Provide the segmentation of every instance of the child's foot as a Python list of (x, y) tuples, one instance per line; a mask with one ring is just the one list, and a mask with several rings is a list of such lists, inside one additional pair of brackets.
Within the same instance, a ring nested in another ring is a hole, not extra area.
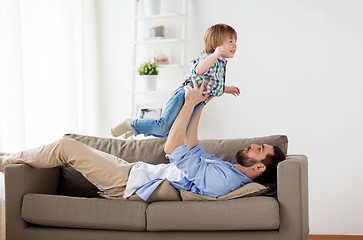
[(127, 139), (134, 134), (133, 133), (130, 129), (130, 131), (126, 132), (123, 137), (125, 139)]
[(111, 132), (112, 136), (117, 137), (118, 137), (125, 133), (129, 131), (131, 131), (130, 124), (129, 124), (131, 120), (132, 119), (127, 119), (125, 120), (114, 128), (111, 129)]

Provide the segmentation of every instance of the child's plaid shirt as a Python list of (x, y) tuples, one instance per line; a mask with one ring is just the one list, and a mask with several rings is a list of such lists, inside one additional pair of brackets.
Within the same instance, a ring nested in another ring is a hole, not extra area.
[(194, 78), (197, 82), (199, 86), (205, 80), (205, 87), (203, 93), (203, 95), (221, 96), (224, 92), (225, 86), (225, 77), (227, 60), (226, 60), (221, 57), (217, 59), (205, 73), (201, 74), (196, 74), (196, 67), (200, 61), (209, 55), (203, 55), (195, 60), (191, 61), (191, 69), (190, 74), (186, 75), (185, 81), (191, 81), (191, 78)]

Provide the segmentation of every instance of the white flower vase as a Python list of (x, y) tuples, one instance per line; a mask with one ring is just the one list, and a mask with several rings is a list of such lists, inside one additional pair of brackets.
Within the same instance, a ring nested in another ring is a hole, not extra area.
[(155, 91), (156, 89), (157, 75), (139, 75), (140, 85), (140, 90), (143, 91)]
[(160, 14), (161, 0), (144, 0), (145, 14), (148, 15)]

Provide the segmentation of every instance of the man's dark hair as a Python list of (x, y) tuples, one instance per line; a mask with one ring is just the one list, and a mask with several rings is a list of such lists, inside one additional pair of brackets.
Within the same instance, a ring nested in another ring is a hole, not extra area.
[(266, 166), (266, 170), (257, 178), (253, 181), (263, 184), (270, 183), (276, 183), (277, 181), (277, 166), (281, 161), (285, 160), (285, 155), (281, 149), (279, 147), (273, 146), (274, 151), (274, 155), (268, 154), (265, 159), (261, 160), (261, 164), (262, 163)]
[[(270, 154), (267, 154), (265, 159), (261, 160), (261, 164), (262, 162), (266, 167), (265, 171), (258, 177), (253, 181), (261, 184), (272, 183), (276, 183), (277, 181), (277, 165), (286, 158), (284, 153), (283, 152), (279, 147), (275, 146), (273, 146), (274, 151), (274, 155)], [(242, 154), (242, 150), (238, 152), (237, 152), (236, 156), (237, 162), (241, 162), (242, 158), (243, 158)], [(249, 162), (249, 165), (253, 165), (257, 161), (251, 159), (250, 161), (248, 158), (247, 162)]]

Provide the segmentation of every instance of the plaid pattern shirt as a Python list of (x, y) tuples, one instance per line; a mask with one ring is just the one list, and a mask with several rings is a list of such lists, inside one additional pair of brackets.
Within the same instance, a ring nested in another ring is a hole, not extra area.
[(190, 74), (187, 75), (185, 79), (186, 82), (191, 81), (191, 78), (194, 78), (197, 82), (199, 86), (205, 79), (205, 87), (203, 93), (203, 95), (221, 96), (224, 92), (225, 88), (225, 77), (227, 60), (220, 57), (216, 60), (206, 72), (202, 74), (196, 74), (196, 68), (199, 62), (209, 55), (203, 55), (195, 60), (191, 61), (191, 69)]

